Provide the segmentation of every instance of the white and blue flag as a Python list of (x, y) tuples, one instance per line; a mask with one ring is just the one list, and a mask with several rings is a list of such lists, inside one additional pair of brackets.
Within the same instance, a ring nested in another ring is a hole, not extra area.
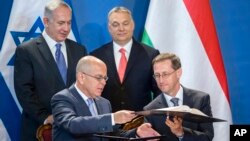
[[(16, 47), (23, 42), (35, 37), (41, 34), (44, 29), (44, 26), (42, 20), (45, 4), (50, 0), (24, 0), (26, 1), (19, 0), (16, 0), (7, 2), (6, 6), (10, 6), (9, 8), (11, 9), (10, 13), (6, 13), (3, 17), (9, 17), (8, 20), (5, 20), (6, 28), (5, 34), (2, 41), (0, 41), (1, 46), (0, 47), (0, 93), (1, 91), (0, 98), (0, 140), (3, 141), (11, 141), (9, 140), (15, 141), (19, 140), (20, 127), (21, 115), (22, 109), (17, 100), (15, 93), (13, 79), (14, 62), (15, 52)], [(71, 31), (69, 38), (75, 40), (74, 36)], [(75, 21), (72, 21), (73, 26)], [(68, 0), (67, 2), (70, 4)]]

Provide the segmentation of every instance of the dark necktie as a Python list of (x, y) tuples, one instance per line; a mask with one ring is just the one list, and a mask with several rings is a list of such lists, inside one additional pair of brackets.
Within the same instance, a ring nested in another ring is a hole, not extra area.
[(176, 98), (172, 98), (170, 101), (175, 105), (173, 106), (179, 106), (178, 101), (180, 99)]
[(66, 84), (67, 80), (67, 69), (65, 59), (63, 54), (61, 50), (61, 46), (63, 46), (59, 43), (58, 43), (54, 46), (56, 46), (56, 53), (55, 51), (56, 62), (62, 78), (63, 78), (64, 83)]
[(88, 98), (87, 100), (87, 104), (92, 115), (92, 116), (96, 116), (97, 114), (94, 107), (94, 100), (92, 98)]

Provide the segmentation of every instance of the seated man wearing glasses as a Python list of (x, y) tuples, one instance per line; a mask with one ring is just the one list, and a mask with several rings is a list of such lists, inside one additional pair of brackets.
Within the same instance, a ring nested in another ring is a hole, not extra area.
[[(154, 77), (160, 90), (162, 91), (162, 94), (157, 97), (150, 103), (144, 107), (144, 110), (163, 108), (181, 105), (187, 105), (191, 108), (195, 108), (198, 109), (209, 116), (212, 116), (212, 113), (210, 103), (210, 96), (206, 93), (199, 91), (191, 89), (185, 87), (180, 84), (180, 79), (182, 75), (182, 71), (180, 58), (174, 54), (168, 53), (162, 53), (154, 58), (152, 62), (153, 65)], [(157, 130), (161, 135), (166, 135), (164, 139), (160, 139), (163, 141), (178, 141), (183, 140), (183, 141), (187, 140), (189, 141), (193, 140), (198, 141), (211, 141), (214, 135), (213, 124), (211, 123), (196, 123), (184, 121), (179, 117), (173, 117), (173, 119), (165, 115), (150, 115), (146, 117), (147, 122), (151, 123), (153, 128)]]
[[(135, 115), (133, 111), (123, 110), (112, 113), (111, 105), (109, 101), (101, 96), (104, 87), (108, 79), (107, 74), (107, 69), (105, 63), (97, 58), (92, 56), (85, 56), (79, 60), (76, 69), (76, 83), (69, 88), (61, 91), (54, 95), (51, 100), (52, 112), (54, 118), (53, 129), (53, 140), (56, 141), (84, 141), (91, 140), (96, 141), (103, 140), (93, 135), (96, 134), (101, 134), (114, 131), (114, 125), (119, 124), (125, 123), (133, 119)], [(156, 136), (160, 135), (150, 127), (152, 126), (148, 123), (142, 125), (136, 129), (126, 132), (120, 132), (119, 136), (131, 137), (135, 137), (136, 133), (140, 137)]]

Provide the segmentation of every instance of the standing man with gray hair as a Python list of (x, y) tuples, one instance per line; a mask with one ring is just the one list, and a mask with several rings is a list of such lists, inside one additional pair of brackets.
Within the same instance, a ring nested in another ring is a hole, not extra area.
[(71, 30), (71, 26), (72, 10), (68, 4), (60, 0), (52, 0), (46, 5), (43, 20), (46, 29), (43, 31), (42, 36), (35, 38), (20, 45), (16, 50), (16, 54), (14, 70), (14, 82), (16, 94), (20, 104), (23, 109), (21, 127), (21, 141), (36, 141), (36, 131), (39, 126), (43, 124), (52, 124), (54, 120), (51, 111), (50, 101), (52, 96), (59, 91), (70, 86), (75, 80), (75, 71), (76, 65), (79, 59), (87, 54), (86, 48), (83, 46), (67, 38)]
[(91, 55), (95, 56), (105, 62), (108, 68), (108, 76), (110, 79), (107, 83), (102, 96), (110, 100), (112, 107), (114, 112), (123, 109), (133, 110), (135, 111), (142, 110), (144, 106), (152, 100), (152, 91), (154, 97), (160, 92), (158, 88), (152, 75), (153, 75), (152, 65), (151, 63), (154, 57), (159, 54), (159, 51), (155, 49), (140, 43), (133, 38), (133, 34), (135, 25), (130, 11), (124, 7), (115, 7), (111, 9), (108, 15), (108, 28), (113, 40), (99, 48), (90, 53)]

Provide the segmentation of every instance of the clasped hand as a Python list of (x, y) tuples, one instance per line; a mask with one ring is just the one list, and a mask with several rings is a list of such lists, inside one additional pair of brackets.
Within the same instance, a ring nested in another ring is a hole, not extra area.
[(174, 117), (172, 120), (168, 118), (170, 117), (168, 115), (167, 118), (165, 122), (166, 125), (170, 127), (168, 128), (170, 128), (172, 133), (176, 135), (178, 137), (184, 136), (183, 135), (184, 133), (182, 124), (183, 120), (182, 118), (175, 116)]

